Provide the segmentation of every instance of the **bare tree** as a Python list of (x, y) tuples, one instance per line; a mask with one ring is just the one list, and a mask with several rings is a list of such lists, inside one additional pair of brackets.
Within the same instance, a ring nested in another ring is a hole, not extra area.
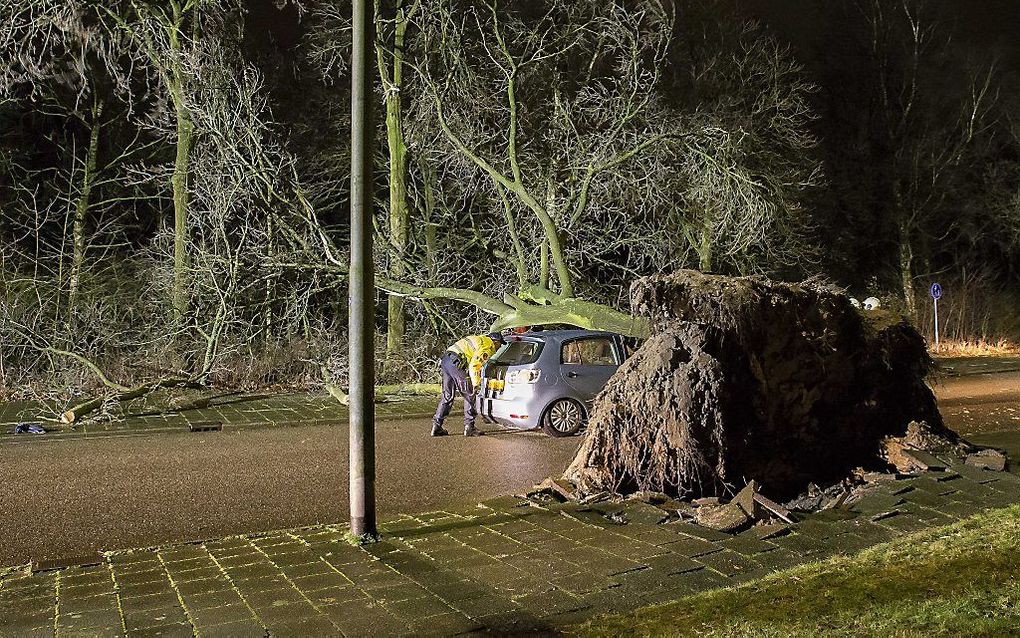
[[(577, 297), (575, 264), (599, 259), (609, 270), (619, 263), (631, 275), (627, 261), (682, 264), (682, 259), (660, 259), (678, 246), (665, 221), (671, 218), (707, 267), (713, 250), (732, 257), (775, 245), (777, 236), (793, 234), (783, 221), (798, 217), (795, 195), (818, 179), (803, 155), (815, 142), (804, 132), (809, 119), (805, 96), (811, 88), (799, 78), (800, 69), (776, 45), (755, 38), (737, 57), (734, 85), (765, 76), (764, 91), (741, 116), (762, 120), (764, 134), (726, 119), (728, 114), (696, 107), (686, 112), (673, 107), (663, 95), (664, 68), (674, 45), (673, 9), (656, 1), (624, 6), (615, 3), (551, 2), (524, 10), (494, 2), (467, 6), (446, 2), (433, 7), (423, 28), (428, 61), (419, 68), (425, 91), (418, 118), (434, 117), (447, 144), (469, 166), (458, 169), (461, 176), (472, 169), (486, 178), (489, 200), (502, 209), (507, 258), (516, 274), (517, 289), (497, 299), (471, 291), (405, 285), (398, 281), (380, 281), (381, 288), (417, 297), (465, 299), (500, 317), (496, 326), (544, 323), (569, 323), (630, 333), (643, 331), (628, 314)], [(767, 152), (779, 137), (786, 155)], [(441, 161), (424, 143), (413, 150)], [(713, 74), (712, 63), (698, 71)]]
[(182, 319), (187, 311), (188, 301), (186, 292), (187, 256), (190, 193), (189, 180), (192, 170), (190, 164), (196, 133), (193, 114), (187, 107), (196, 92), (202, 90), (202, 75), (194, 72), (202, 67), (201, 55), (205, 40), (220, 38), (226, 26), (242, 10), (233, 0), (168, 0), (164, 2), (151, 2), (147, 0), (129, 0), (124, 10), (109, 9), (107, 14), (134, 43), (139, 53), (138, 63), (148, 69), (162, 85), (173, 111), (168, 134), (175, 139), (175, 156), (170, 179), (174, 210), (174, 281), (172, 297), (175, 314)]
[[(35, 171), (36, 179), (27, 181), (31, 184), (47, 183), (53, 201), (46, 207), (59, 217), (66, 211), (70, 233), (70, 263), (66, 276), (69, 310), (73, 310), (85, 263), (89, 224), (94, 224), (117, 203), (131, 200), (135, 195), (124, 185), (120, 168), (152, 148), (140, 142), (139, 135), (124, 134), (134, 99), (129, 54), (121, 40), (104, 25), (105, 12), (99, 3), (83, 0), (52, 2), (45, 0), (19, 0), (0, 7), (0, 22), (6, 26), (1, 35), (6, 42), (0, 85), (10, 101), (39, 114), (65, 123), (51, 141), (62, 163), (51, 171), (25, 168), (21, 162), (12, 162), (11, 170)], [(12, 179), (12, 188), (35, 202), (47, 196), (45, 192), (28, 193), (26, 186)], [(55, 247), (59, 255), (59, 270), (63, 273), (63, 245)], [(109, 157), (99, 157), (104, 150)]]
[(887, 160), (886, 168), (891, 200), (887, 206), (895, 232), (901, 288), (907, 312), (916, 319), (918, 307), (915, 285), (919, 254), (923, 263), (927, 256), (926, 244), (934, 238), (952, 231), (939, 221), (953, 216), (946, 207), (953, 205), (953, 192), (983, 140), (997, 96), (994, 68), (962, 66), (954, 56), (951, 39), (940, 24), (933, 7), (922, 1), (904, 0), (891, 4), (880, 0), (871, 0), (861, 6), (869, 27), (869, 47), (876, 91), (878, 141)]

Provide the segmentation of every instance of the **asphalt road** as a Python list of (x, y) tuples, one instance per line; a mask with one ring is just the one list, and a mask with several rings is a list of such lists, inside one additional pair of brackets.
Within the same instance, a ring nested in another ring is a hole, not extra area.
[(933, 387), (939, 399), (939, 408), (947, 425), (964, 436), (976, 434), (1009, 430), (1020, 430), (1020, 370), (998, 373), (976, 374), (966, 376), (945, 378)]
[[(0, 566), (83, 555), (94, 551), (134, 547), (347, 520), (347, 428), (309, 426), (245, 431), (42, 441), (0, 445)], [(580, 438), (556, 439), (533, 433), (502, 433), (475, 439), (453, 436), (437, 439), (427, 437), (428, 423), (420, 419), (378, 423), (378, 497), (381, 515), (434, 510), (522, 490), (548, 476), (560, 474), (572, 458)], [(935, 386), (947, 424), (963, 434), (1020, 428), (1020, 371), (949, 378)]]
[[(255, 430), (101, 438), (0, 445), (0, 566), (79, 556), (93, 552), (347, 520), (347, 428), (319, 426)], [(536, 433), (501, 433), (478, 438), (455, 436), (430, 439), (428, 421), (406, 420), (377, 423), (377, 492), (381, 515), (435, 510), (523, 490), (550, 475), (560, 475), (572, 458), (580, 438), (555, 439)]]

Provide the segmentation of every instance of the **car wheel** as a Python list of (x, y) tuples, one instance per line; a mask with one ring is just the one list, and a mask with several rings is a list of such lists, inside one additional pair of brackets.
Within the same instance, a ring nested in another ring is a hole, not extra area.
[(584, 411), (581, 405), (574, 400), (565, 398), (557, 400), (550, 405), (543, 418), (543, 428), (546, 434), (555, 437), (563, 437), (575, 435), (584, 424), (585, 418)]

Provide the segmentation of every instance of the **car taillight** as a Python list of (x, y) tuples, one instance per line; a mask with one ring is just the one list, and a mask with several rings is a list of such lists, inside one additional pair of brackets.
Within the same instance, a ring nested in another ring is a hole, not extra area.
[(509, 373), (506, 378), (506, 384), (532, 384), (537, 382), (540, 376), (540, 370), (517, 370)]

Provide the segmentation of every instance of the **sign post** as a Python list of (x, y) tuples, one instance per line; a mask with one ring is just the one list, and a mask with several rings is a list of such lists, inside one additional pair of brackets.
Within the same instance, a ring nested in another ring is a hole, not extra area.
[(942, 295), (942, 286), (938, 283), (933, 283), (930, 289), (930, 294), (934, 302), (934, 335), (935, 347), (936, 353), (939, 349), (939, 332), (938, 309), (938, 302)]

